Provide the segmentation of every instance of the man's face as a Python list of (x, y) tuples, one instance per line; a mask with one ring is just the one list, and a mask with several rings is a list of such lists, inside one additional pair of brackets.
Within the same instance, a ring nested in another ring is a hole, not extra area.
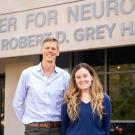
[(56, 57), (59, 56), (59, 50), (57, 42), (47, 41), (49, 42), (45, 42), (43, 45), (41, 52), (43, 56), (43, 59), (47, 61), (51, 61), (49, 62), (54, 61), (55, 61)]

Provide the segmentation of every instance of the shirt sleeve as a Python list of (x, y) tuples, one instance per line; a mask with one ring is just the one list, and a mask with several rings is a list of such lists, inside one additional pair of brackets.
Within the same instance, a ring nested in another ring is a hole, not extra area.
[(106, 134), (107, 135), (109, 135), (110, 125), (110, 123), (112, 115), (112, 108), (109, 96), (105, 95), (104, 98), (104, 113), (102, 121), (102, 127), (104, 130)]
[(67, 90), (70, 78), (70, 75), (67, 71), (65, 79), (66, 86), (65, 84), (65, 90)]
[(26, 82), (26, 76), (24, 72), (22, 72), (22, 73), (18, 82), (18, 83), (14, 97), (13, 102), (13, 108), (19, 120), (22, 122), (23, 115), (25, 110), (24, 111), (24, 106), (25, 98), (27, 93)]
[(62, 125), (61, 129), (62, 131), (62, 135), (66, 135), (66, 131), (68, 127), (69, 122), (69, 118), (67, 112), (67, 105), (65, 104), (63, 104), (61, 110), (61, 115)]

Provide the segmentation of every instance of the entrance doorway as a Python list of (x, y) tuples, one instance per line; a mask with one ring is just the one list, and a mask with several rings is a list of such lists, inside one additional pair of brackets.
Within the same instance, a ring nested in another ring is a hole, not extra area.
[(5, 74), (0, 74), (0, 135), (4, 135), (4, 107), (5, 101), (4, 103), (5, 99)]

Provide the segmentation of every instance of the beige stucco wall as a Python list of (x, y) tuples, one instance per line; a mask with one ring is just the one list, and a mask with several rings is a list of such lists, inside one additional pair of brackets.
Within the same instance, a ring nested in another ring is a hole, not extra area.
[(39, 42), (44, 38), (49, 35), (53, 36), (57, 38), (61, 41), (60, 47), (61, 51), (68, 51), (85, 50), (99, 48), (105, 48), (121, 46), (131, 45), (135, 43), (135, 24), (134, 20), (135, 16), (135, 2), (132, 0), (90, 0), (92, 1), (86, 0), (81, 1), (69, 0), (57, 0), (59, 1), (51, 0), (47, 1), (43, 0), (28, 0), (4, 0), (0, 6), (0, 19), (1, 23), (0, 30), (0, 42), (1, 46), (0, 51), (0, 58), (7, 57), (18, 56), (22, 56), (31, 54), (39, 54), (41, 44)]
[(1, 4), (0, 5), (0, 14), (3, 14), (13, 12), (25, 10), (36, 8), (41, 7), (54, 5), (63, 3), (68, 2), (72, 2), (77, 0), (39, 0), (41, 1), (37, 0), (28, 0), (30, 1), (26, 0), (18, 0), (20, 1), (16, 0), (5, 0), (1, 2), (3, 3)]
[(12, 63), (7, 63), (5, 66), (5, 73), (6, 77), (5, 84), (5, 112), (4, 129), (4, 135), (23, 135), (24, 129), (24, 128), (23, 124), (19, 122), (16, 116), (14, 110), (13, 112), (12, 104), (13, 98), (17, 83), (19, 77), (22, 70), (27, 67), (33, 64), (33, 62), (32, 61), (20, 62), (15, 62), (15, 61)]

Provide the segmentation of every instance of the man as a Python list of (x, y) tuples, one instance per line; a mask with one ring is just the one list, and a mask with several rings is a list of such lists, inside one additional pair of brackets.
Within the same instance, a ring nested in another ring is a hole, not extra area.
[(21, 75), (18, 84), (14, 98), (13, 102), (13, 106), (17, 116), (19, 120), (25, 124), (25, 135), (60, 135), (61, 117), (60, 115), (61, 111), (61, 106), (63, 102), (64, 91), (66, 90), (69, 78), (69, 73), (60, 68), (55, 65), (57, 55), (58, 57), (59, 55), (59, 49), (58, 42), (56, 39), (52, 38), (48, 38), (43, 41), (43, 45), (41, 51), (43, 57), (41, 63), (38, 65), (30, 67), (24, 70)]

